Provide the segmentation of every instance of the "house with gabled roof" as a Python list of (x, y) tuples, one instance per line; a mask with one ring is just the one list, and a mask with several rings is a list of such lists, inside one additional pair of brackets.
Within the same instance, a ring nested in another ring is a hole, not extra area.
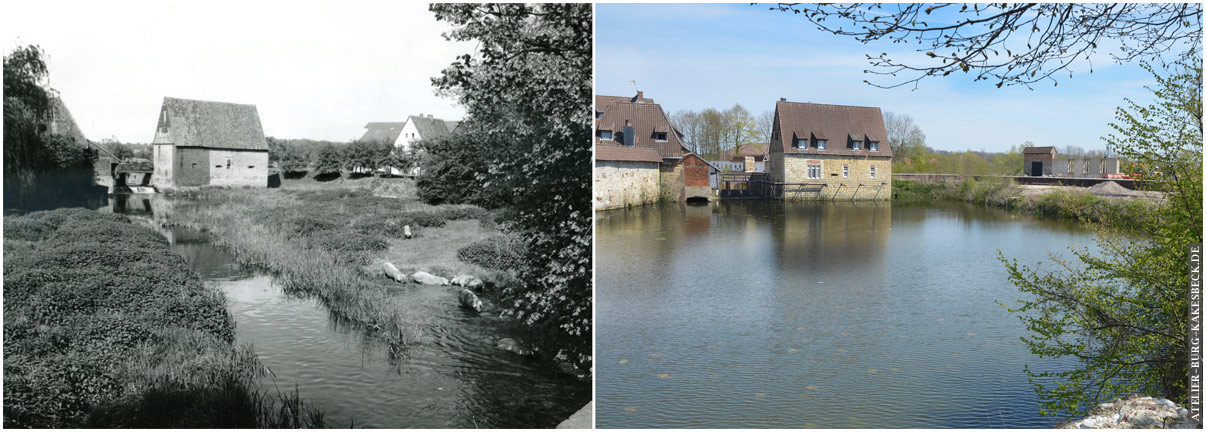
[(164, 97), (152, 146), (153, 168), (152, 185), (160, 188), (196, 187), (210, 185), (268, 187), (268, 151), (267, 144), (255, 105), (193, 100)]
[(459, 125), (460, 121), (448, 121), (436, 118), (431, 114), (426, 115), (421, 114), (409, 116), (399, 134), (396, 138), (394, 142), (395, 147), (399, 147), (409, 151), (412, 143), (427, 139), (435, 139), (453, 133)]
[[(820, 191), (821, 195), (835, 199), (868, 200), (886, 199), (891, 196), (892, 149), (888, 141), (881, 110), (877, 107), (854, 106), (791, 102), (781, 98), (776, 105), (767, 166), (770, 181), (781, 184), (785, 187), (810, 187)], [(804, 196), (784, 194), (788, 198)]]
[(406, 124), (405, 122), (369, 122), (364, 127), (365, 131), (358, 141), (363, 142), (386, 142), (391, 144), (395, 143)]
[[(595, 99), (596, 104), (595, 139), (595, 209), (603, 209), (645, 204), (661, 199), (680, 202), (695, 196), (710, 197), (709, 175), (717, 169), (706, 161), (689, 152), (683, 141), (683, 134), (672, 125), (661, 106), (639, 92), (631, 97), (597, 95)], [(652, 193), (653, 182), (656, 176), (656, 193)]]

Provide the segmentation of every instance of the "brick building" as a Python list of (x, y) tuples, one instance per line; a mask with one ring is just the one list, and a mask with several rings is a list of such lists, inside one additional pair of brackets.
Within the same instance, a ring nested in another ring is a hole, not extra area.
[(1056, 153), (1055, 147), (1051, 146), (1043, 146), (1041, 147), (1027, 147), (1023, 149), (1023, 157), (1024, 161), (1023, 174), (1029, 176), (1053, 175), (1053, 165)]
[(192, 100), (164, 97), (152, 148), (153, 165), (152, 184), (159, 188), (196, 187), (210, 185), (268, 187), (268, 148), (256, 107), (252, 105)]
[(891, 195), (892, 150), (886, 139), (886, 131), (880, 107), (868, 107), (790, 102), (782, 98), (776, 105), (766, 170), (772, 182), (795, 184), (806, 184), (813, 188), (821, 187), (822, 196), (848, 200), (888, 199)]

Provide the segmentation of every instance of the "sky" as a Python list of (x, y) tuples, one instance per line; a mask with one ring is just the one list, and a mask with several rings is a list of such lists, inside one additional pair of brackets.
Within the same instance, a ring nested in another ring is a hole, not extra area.
[(1152, 100), (1144, 86), (1156, 84), (1154, 78), (1136, 64), (1117, 65), (1104, 53), (1094, 55), (1091, 74), (1087, 62), (1075, 65), (1071, 79), (1066, 72), (1055, 76), (1059, 84), (1039, 83), (1031, 90), (1019, 86), (996, 88), (994, 82), (974, 82), (958, 73), (945, 78), (925, 78), (920, 83), (887, 90), (869, 86), (864, 79), (887, 85), (897, 82), (863, 72), (871, 67), (865, 55), (887, 52), (891, 58), (916, 57), (918, 45), (890, 44), (864, 45), (849, 37), (822, 32), (803, 18), (787, 12), (770, 11), (766, 5), (735, 4), (599, 4), (596, 8), (596, 94), (628, 96), (638, 88), (670, 114), (679, 110), (725, 109), (738, 102), (753, 113), (774, 110), (774, 104), (782, 97), (790, 101), (880, 107), (883, 111), (910, 115), (927, 137), (927, 145), (935, 149), (1005, 151), (1028, 140), (1037, 145), (1078, 146), (1087, 150), (1106, 149), (1102, 137), (1113, 131), (1108, 125), (1125, 97), (1145, 104)]
[(404, 121), (407, 115), (430, 114), (448, 120), (462, 119), (465, 111), (451, 99), (437, 96), (430, 82), (459, 55), (473, 51), (473, 43), (448, 42), (440, 35), (451, 27), (435, 20), (425, 3), (381, 0), (272, 2), (216, 0), (186, 2), (114, 1), (50, 1), (6, 2), (0, 22), (0, 46), (6, 54), (19, 46), (38, 44), (48, 56), (50, 86), (57, 90), (86, 136), (93, 141), (115, 138), (123, 142), (148, 143), (153, 139), (157, 116), (164, 97), (256, 104), (266, 136), (347, 141), (360, 137), (369, 121)]

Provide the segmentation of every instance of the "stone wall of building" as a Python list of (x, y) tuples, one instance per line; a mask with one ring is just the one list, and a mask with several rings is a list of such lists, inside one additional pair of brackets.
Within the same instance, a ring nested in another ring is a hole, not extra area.
[(175, 147), (170, 144), (152, 144), (152, 160), (153, 166), (152, 185), (160, 189), (171, 187), (175, 187), (173, 178), (175, 163)]
[(657, 162), (640, 162), (596, 161), (594, 176), (594, 206), (596, 210), (602, 210), (642, 205), (657, 201), (659, 194), (660, 175)]
[(660, 194), (664, 196), (669, 200), (675, 202), (682, 202), (686, 200), (685, 191), (685, 175), (683, 166), (680, 161), (671, 163), (663, 163), (659, 165), (659, 171), (660, 175), (659, 182), (661, 190)]
[[(782, 164), (775, 164), (783, 167), (784, 183), (823, 183), (827, 186), (820, 192), (826, 199), (833, 198), (839, 200), (887, 200), (891, 195), (891, 157), (860, 157), (821, 155), (784, 154)], [(821, 165), (821, 179), (808, 179), (808, 167), (811, 163)], [(800, 199), (813, 199), (814, 193), (802, 193)], [(792, 199), (790, 191), (785, 198)], [(848, 166), (848, 171), (843, 169)]]
[(268, 167), (268, 152), (251, 150), (227, 150), (209, 149), (209, 184), (216, 186), (238, 186), (267, 187)]
[(210, 149), (200, 148), (176, 147), (175, 167), (173, 169), (173, 187), (198, 187), (210, 184)]

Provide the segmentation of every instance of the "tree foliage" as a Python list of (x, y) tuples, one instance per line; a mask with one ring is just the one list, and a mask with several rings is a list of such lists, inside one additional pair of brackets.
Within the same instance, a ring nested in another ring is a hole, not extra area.
[(923, 78), (961, 72), (974, 75), (974, 81), (987, 81), (996, 85), (1029, 85), (1048, 80), (1057, 85), (1054, 74), (1071, 69), (1077, 61), (1091, 61), (1094, 54), (1106, 51), (1118, 63), (1157, 59), (1171, 50), (1174, 55), (1199, 50), (1201, 38), (1201, 3), (1047, 3), (931, 4), (913, 3), (891, 4), (808, 4), (782, 3), (770, 9), (801, 15), (822, 30), (838, 35), (849, 36), (862, 43), (886, 40), (894, 44), (916, 44), (918, 56), (905, 56), (904, 60), (889, 57), (888, 53), (866, 56), (873, 68), (868, 73), (895, 78), (904, 73), (903, 81), (885, 85), (864, 81), (874, 86), (888, 88), (919, 82)]
[(592, 9), (590, 4), (434, 4), (429, 7), (439, 19), (456, 27), (445, 36), (452, 40), (476, 42), (476, 53), (460, 56), (432, 82), (442, 94), (454, 96), (467, 110), (466, 126), (478, 131), (474, 136), (488, 146), (484, 187), (510, 195), (510, 203), (517, 216), (516, 223), (527, 243), (526, 264), (520, 271), (523, 287), (508, 290), (511, 311), (526, 324), (542, 328), (549, 337), (538, 344), (585, 368), (590, 365), (592, 337), (591, 237), (592, 49)]
[(3, 142), (4, 164), (4, 207), (30, 210), (83, 205), (91, 194), (95, 153), (83, 142), (77, 142), (74, 137), (54, 134), (49, 131), (55, 113), (54, 102), (57, 95), (47, 84), (48, 67), (44, 59), (45, 54), (39, 47), (32, 45), (18, 48), (3, 58), (4, 80), (4, 121)]
[(1162, 77), (1147, 64), (1143, 66), (1157, 76), (1158, 85), (1151, 89), (1158, 103), (1145, 107), (1128, 100), (1117, 111), (1113, 134), (1105, 138), (1118, 153), (1152, 169), (1153, 185), (1166, 193), (1166, 203), (1143, 218), (1109, 218), (1096, 226), (1097, 254), (1084, 249), (1074, 250), (1075, 260), (1053, 257), (1057, 270), (1038, 270), (1006, 260), (1011, 280), (1028, 296), (1009, 310), (1017, 312), (1031, 333), (1023, 339), (1033, 353), (1047, 357), (1072, 357), (1078, 366), (1068, 371), (1029, 371), (1048, 414), (1080, 412), (1101, 401), (1132, 393), (1161, 396), (1182, 404), (1187, 403), (1188, 359), (1188, 245), (1202, 242), (1202, 175), (1201, 58), (1196, 55), (1177, 63), (1177, 69)]

